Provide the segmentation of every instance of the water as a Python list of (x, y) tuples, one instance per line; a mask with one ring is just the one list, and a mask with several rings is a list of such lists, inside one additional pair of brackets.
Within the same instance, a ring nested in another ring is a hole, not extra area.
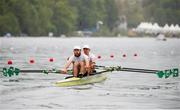
[[(61, 80), (65, 77), (65, 75), (55, 74), (50, 74), (46, 75), (42, 73), (22, 73), (18, 76), (7, 78), (0, 75), (0, 109), (67, 109), (142, 109), (180, 109), (180, 77), (176, 78), (160, 79), (154, 74), (149, 74), (125, 72), (114, 72), (109, 74), (108, 75), (108, 79), (101, 83), (92, 84), (88, 85), (71, 87), (58, 87), (54, 86), (54, 82)], [(101, 59), (97, 60), (97, 65), (115, 66), (120, 65), (124, 67), (155, 69), (168, 69), (178, 67), (179, 69), (180, 61), (180, 39), (169, 39), (166, 41), (160, 41), (150, 38), (73, 38), (42, 38), (0, 38), (0, 70), (4, 67), (8, 67), (7, 62), (10, 58), (13, 62), (13, 66), (23, 69), (42, 69), (55, 67), (56, 68), (62, 68), (64, 65), (68, 56), (72, 55), (72, 49), (74, 45), (80, 45), (89, 44), (96, 55), (101, 55)], [(29, 64), (29, 59), (35, 59), (35, 64)], [(54, 58), (55, 62), (49, 62), (48, 58)], [(115, 58), (109, 58), (112, 53)], [(136, 52), (137, 57), (133, 56)], [(127, 57), (123, 58), (124, 53)]]

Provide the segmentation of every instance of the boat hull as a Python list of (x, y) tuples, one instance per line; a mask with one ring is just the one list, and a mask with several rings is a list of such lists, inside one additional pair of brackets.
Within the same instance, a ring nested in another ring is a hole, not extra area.
[(58, 81), (54, 84), (59, 87), (66, 87), (71, 86), (84, 85), (88, 84), (101, 82), (105, 80), (106, 80), (107, 76), (107, 74), (106, 73), (102, 73), (100, 74), (99, 74), (88, 76), (81, 78), (76, 78), (74, 77), (66, 79), (59, 81)]

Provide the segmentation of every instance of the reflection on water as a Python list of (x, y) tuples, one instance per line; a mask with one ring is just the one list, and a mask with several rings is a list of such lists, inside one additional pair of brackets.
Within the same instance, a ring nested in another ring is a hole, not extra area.
[[(64, 79), (65, 75), (56, 74), (28, 73), (22, 73), (18, 76), (10, 78), (6, 78), (0, 75), (0, 108), (3, 109), (114, 109), (149, 109), (180, 109), (180, 82), (179, 78), (160, 79), (155, 76), (157, 75), (125, 72), (113, 72), (108, 75), (108, 79), (101, 83), (70, 87), (58, 87), (54, 86), (54, 82)], [(141, 38), (132, 38), (134, 39), (125, 38), (63, 38), (0, 38), (1, 42), (0, 53), (0, 68), (8, 67), (7, 60), (12, 59), (13, 61), (13, 66), (23, 69), (38, 69), (59, 68), (63, 67), (66, 60), (72, 53), (72, 47), (75, 45), (89, 44), (92, 48), (92, 52), (103, 57), (97, 61), (97, 65), (106, 65), (113, 66), (120, 65), (126, 67), (156, 69), (167, 69), (177, 67), (180, 65), (180, 50), (179, 52), (180, 43), (180, 39), (169, 39), (165, 42), (158, 41), (148, 38), (139, 39)], [(35, 59), (35, 64), (31, 64), (27, 61), (31, 58)], [(56, 62), (48, 62), (48, 59), (53, 57)], [(115, 58), (109, 58), (112, 53)], [(133, 57), (134, 53), (137, 53), (137, 57)], [(127, 54), (127, 57), (123, 58), (123, 54)]]

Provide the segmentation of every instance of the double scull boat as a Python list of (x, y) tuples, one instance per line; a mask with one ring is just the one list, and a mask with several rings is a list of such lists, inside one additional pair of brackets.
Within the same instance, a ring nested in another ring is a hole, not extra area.
[(77, 77), (73, 77), (69, 78), (59, 81), (58, 81), (54, 84), (59, 87), (64, 87), (73, 86), (84, 85), (94, 83), (98, 83), (103, 81), (107, 79), (107, 72), (109, 72), (109, 70), (104, 70), (106, 71), (97, 72), (92, 75), (83, 77), (81, 78)]

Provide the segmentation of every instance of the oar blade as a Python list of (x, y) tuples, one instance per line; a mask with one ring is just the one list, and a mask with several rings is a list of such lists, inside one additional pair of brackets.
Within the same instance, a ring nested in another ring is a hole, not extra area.
[(156, 73), (159, 78), (163, 78), (164, 74), (164, 72), (163, 71), (160, 71), (156, 72)]
[(174, 68), (173, 71), (173, 77), (178, 77), (179, 75), (179, 69), (178, 68)]
[(178, 77), (179, 75), (179, 69), (177, 68), (173, 68), (175, 69), (170, 69), (162, 71), (159, 71), (155, 73), (157, 74), (159, 78), (164, 78), (162, 77), (167, 78), (168, 78), (172, 75), (174, 77)]

